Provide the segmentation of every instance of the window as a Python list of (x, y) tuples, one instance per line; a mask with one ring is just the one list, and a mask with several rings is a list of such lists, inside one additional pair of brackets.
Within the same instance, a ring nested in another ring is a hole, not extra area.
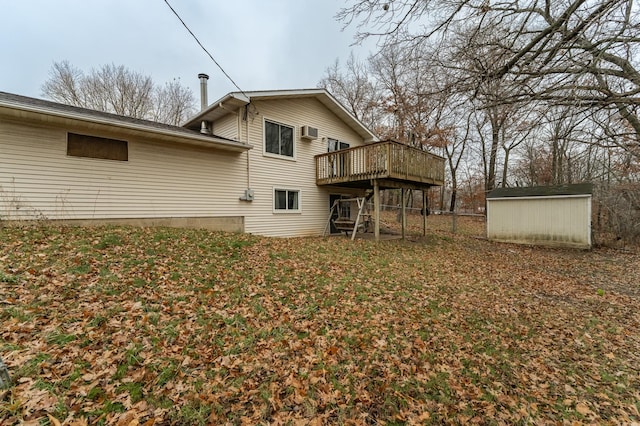
[(336, 139), (329, 138), (327, 139), (328, 143), (328, 151), (326, 152), (331, 152), (335, 151), (349, 148), (351, 146), (347, 143), (343, 142)]
[(300, 212), (300, 190), (284, 189), (274, 189), (274, 212)]
[(289, 157), (294, 158), (294, 128), (290, 126), (285, 125), (265, 120), (265, 153), (266, 153)]
[[(347, 153), (337, 153), (329, 157), (332, 176), (336, 177), (339, 176), (345, 176), (346, 166), (348, 160)], [(348, 143), (342, 142), (336, 139), (328, 138), (328, 149), (327, 147), (328, 152), (333, 152), (340, 151), (346, 149), (350, 147)]]
[(99, 137), (68, 133), (67, 136), (67, 156), (103, 159), (121, 161), (128, 161), (128, 145), (127, 141), (118, 140)]

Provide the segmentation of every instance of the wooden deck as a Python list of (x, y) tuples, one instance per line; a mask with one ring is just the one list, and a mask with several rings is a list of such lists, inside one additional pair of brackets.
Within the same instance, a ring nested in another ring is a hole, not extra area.
[(378, 182), (380, 189), (393, 188), (425, 189), (432, 186), (444, 185), (444, 158), (403, 144), (391, 141), (386, 141), (328, 153), (315, 156), (316, 166), (316, 185), (331, 185), (364, 188), (371, 188), (374, 180)]

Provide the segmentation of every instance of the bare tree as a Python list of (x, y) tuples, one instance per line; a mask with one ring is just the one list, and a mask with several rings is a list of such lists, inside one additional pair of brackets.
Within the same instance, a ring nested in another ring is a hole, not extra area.
[[(465, 200), (477, 192), (479, 176), (484, 175), (484, 192), (497, 187), (500, 173), (502, 185), (545, 185), (590, 181), (596, 184), (594, 203), (598, 226), (619, 238), (638, 235), (638, 206), (640, 183), (640, 64), (637, 59), (640, 42), (640, 10), (632, 0), (350, 0), (338, 16), (346, 25), (355, 24), (361, 30), (357, 38), (379, 36), (379, 50), (370, 69), (383, 89), (390, 134), (422, 143), (440, 146), (447, 159), (453, 206), (459, 187)], [(467, 171), (467, 184), (459, 182), (458, 166)], [(444, 114), (437, 107), (444, 98), (448, 113)]]
[(85, 106), (85, 94), (81, 85), (84, 77), (82, 71), (72, 66), (67, 60), (60, 62), (54, 62), (49, 74), (49, 79), (43, 84), (42, 89), (43, 94), (53, 100), (63, 103), (76, 106)]
[(107, 64), (96, 70), (95, 68), (81, 82), (81, 87), (85, 91), (87, 107), (98, 110), (136, 118), (144, 118), (148, 116), (151, 110), (151, 100), (153, 88), (153, 83), (150, 77), (127, 70), (123, 65), (117, 66), (111, 64)]
[(174, 80), (164, 84), (166, 85), (156, 87), (153, 93), (152, 102), (151, 116), (154, 121), (176, 125), (181, 124), (194, 113), (194, 96), (190, 89), (180, 84), (179, 80)]
[(640, 120), (637, 115), (640, 104), (640, 74), (637, 63), (634, 59), (640, 39), (640, 22), (637, 9), (631, 0), (605, 0), (596, 2), (584, 0), (422, 0), (355, 0), (337, 15), (347, 24), (356, 22), (361, 30), (359, 38), (376, 35), (384, 38), (385, 48), (392, 45), (410, 48), (435, 41), (446, 45), (450, 33), (457, 27), (465, 27), (470, 38), (487, 29), (500, 29), (500, 36), (487, 41), (487, 47), (499, 53), (499, 60), (481, 67), (466, 67), (459, 71), (481, 85), (489, 81), (517, 81), (516, 89), (488, 99), (497, 104), (536, 100), (606, 111), (610, 120), (622, 119), (627, 123), (628, 137), (633, 143), (616, 141), (624, 149), (637, 145), (640, 138)]
[(437, 137), (439, 131), (433, 120), (438, 116), (444, 88), (440, 88), (436, 77), (437, 72), (430, 52), (425, 49), (415, 50), (402, 49), (391, 46), (387, 49), (383, 49), (370, 59), (372, 71), (382, 90), (382, 105), (387, 114), (387, 133), (383, 136), (423, 149), (428, 149), (432, 138)]
[[(456, 210), (459, 181), (458, 169), (466, 157), (468, 144), (471, 138), (473, 109), (469, 107), (468, 98), (452, 89), (451, 82), (442, 77), (437, 79), (430, 79), (429, 89), (431, 93), (428, 97), (427, 101), (430, 106), (426, 122), (428, 126), (423, 144), (432, 147), (441, 148), (443, 155), (446, 159), (447, 168), (451, 185), (451, 193), (449, 207), (449, 211), (453, 212)], [(441, 70), (436, 64), (432, 64), (431, 71), (437, 74)]]
[(469, 141), (469, 136), (471, 128), (469, 124), (471, 119), (471, 115), (468, 115), (466, 124), (448, 134), (447, 138), (447, 142), (444, 146), (444, 148), (451, 177), (451, 197), (449, 210), (452, 212), (455, 211), (459, 184), (458, 174), (457, 172), (463, 158), (466, 153), (467, 142)]
[(107, 64), (98, 69), (93, 69), (86, 75), (67, 61), (53, 63), (49, 78), (42, 86), (43, 95), (55, 101), (67, 104), (136, 118), (147, 119), (174, 125), (179, 125), (194, 112), (194, 98), (190, 90), (175, 80), (163, 86), (156, 86), (150, 77), (130, 70), (121, 65)]
[(346, 63), (345, 71), (342, 70), (337, 59), (334, 64), (325, 70), (325, 74), (318, 84), (318, 86), (326, 89), (348, 108), (351, 113), (366, 125), (372, 129), (381, 124), (382, 120), (380, 108), (380, 91), (375, 80), (371, 79), (368, 63), (357, 60), (352, 51)]

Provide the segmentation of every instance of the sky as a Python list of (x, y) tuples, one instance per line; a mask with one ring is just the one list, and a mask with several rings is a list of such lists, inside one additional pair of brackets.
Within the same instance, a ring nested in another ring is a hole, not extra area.
[[(65, 60), (86, 73), (105, 64), (123, 65), (130, 70), (151, 76), (154, 82), (160, 84), (176, 79), (191, 89), (197, 101), (200, 91), (197, 75), (203, 72), (209, 75), (208, 97), (211, 102), (236, 89), (198, 45), (163, 0), (0, 0), (0, 91), (34, 97), (43, 98), (41, 87), (48, 77), (53, 63)], [(337, 59), (344, 63), (352, 50), (359, 59), (364, 59), (375, 50), (375, 39), (353, 47), (355, 28), (342, 29), (343, 25), (333, 17), (345, 4), (343, 0), (170, 0), (169, 2), (216, 60), (244, 91), (311, 88), (316, 86), (327, 68)]]

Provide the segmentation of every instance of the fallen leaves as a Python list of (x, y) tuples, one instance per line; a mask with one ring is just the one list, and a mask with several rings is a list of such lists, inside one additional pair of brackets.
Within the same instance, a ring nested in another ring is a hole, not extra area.
[[(40, 421), (63, 425), (104, 423), (118, 425), (187, 424), (261, 424), (482, 423), (491, 418), (497, 423), (638, 422), (640, 343), (636, 293), (638, 284), (627, 267), (640, 259), (626, 252), (621, 262), (612, 251), (578, 252), (494, 244), (475, 238), (438, 232), (419, 242), (372, 242), (341, 239), (272, 239), (188, 230), (129, 228), (62, 228), (57, 227), (5, 228), (0, 243), (0, 300), (11, 301), (0, 306), (0, 352), (15, 381), (0, 402), (0, 420), (5, 424)], [(600, 294), (602, 271), (614, 285)]]
[(592, 412), (588, 407), (586, 404), (581, 402), (581, 403), (576, 404), (576, 411), (582, 415), (585, 416), (592, 414)]

